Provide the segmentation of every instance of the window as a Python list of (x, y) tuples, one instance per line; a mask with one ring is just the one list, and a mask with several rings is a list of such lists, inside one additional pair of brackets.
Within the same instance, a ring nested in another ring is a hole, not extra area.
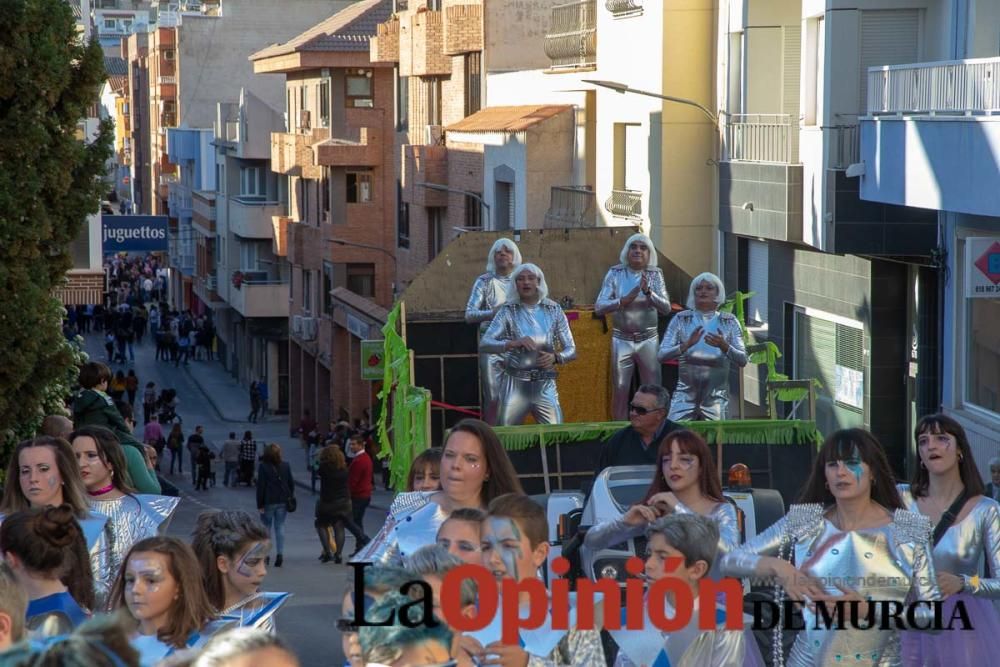
[(114, 19), (104, 18), (104, 26), (105, 30), (112, 31), (116, 29), (116, 20)]
[(309, 186), (310, 182), (308, 179), (300, 178), (298, 182), (299, 184), (298, 209), (299, 221), (305, 223), (310, 223), (309, 212)]
[(124, 31), (129, 32), (131, 32), (131, 30), (133, 22), (131, 19), (124, 19), (123, 22)]
[[(483, 222), (482, 219), (482, 207), (481, 200), (467, 194), (465, 197), (465, 227), (475, 229), (482, 229)], [(481, 192), (476, 194), (481, 198)]]
[(304, 268), (302, 271), (303, 280), (302, 289), (302, 307), (304, 311), (311, 313), (313, 309), (313, 280), (312, 271)]
[(260, 167), (252, 166), (254, 167), (240, 167), (241, 186), (240, 193), (242, 197), (264, 197), (265, 193), (264, 174)]
[(257, 243), (247, 241), (239, 243), (240, 259), (240, 270), (244, 272), (254, 272), (258, 271), (258, 266), (259, 248)]
[(170, 49), (164, 49), (163, 54), (164, 59), (172, 62), (175, 58), (175, 52), (172, 48)]
[(442, 125), (441, 121), (442, 115), (441, 111), (442, 103), (442, 93), (441, 80), (437, 78), (434, 78), (425, 80), (426, 110), (427, 108), (427, 125)]
[(322, 222), (331, 222), (330, 205), (330, 178), (331, 170), (328, 168), (324, 168), (321, 184), (320, 207), (319, 211), (322, 211)]
[(433, 260), (441, 250), (443, 246), (443, 233), (445, 216), (443, 207), (427, 207), (428, 223), (428, 261)]
[(481, 83), (482, 79), (481, 60), (481, 52), (473, 52), (465, 55), (465, 116), (469, 116), (481, 109)]
[(748, 240), (747, 258), (748, 274), (748, 289), (753, 294), (747, 304), (746, 318), (748, 323), (761, 324), (767, 324), (768, 317), (768, 247), (766, 243), (754, 240)]
[(861, 427), (864, 421), (865, 366), (864, 361), (864, 335), (861, 323), (810, 309), (797, 307), (794, 316), (794, 378), (799, 379), (817, 379), (823, 386), (816, 389), (816, 424), (826, 434), (842, 428)]
[(366, 263), (368, 264), (346, 264), (346, 285), (347, 289), (363, 297), (374, 298), (375, 278), (375, 273), (374, 264)]
[(346, 70), (345, 83), (345, 98), (346, 106), (350, 108), (370, 108), (374, 107), (373, 94), (373, 69), (356, 69), (352, 68)]
[(403, 201), (401, 182), (397, 180), (397, 245), (401, 248), (410, 248), (409, 237), (409, 204)]
[(334, 287), (334, 265), (328, 261), (324, 261), (323, 264), (323, 313), (332, 316), (333, 312), (333, 301), (331, 293)]
[(291, 123), (293, 118), (292, 105), (293, 107), (291, 89), (286, 87), (286, 105), (285, 126), (285, 131), (287, 132), (291, 131)]
[(320, 123), (319, 127), (329, 127), (330, 121), (330, 85), (329, 80), (324, 80), (319, 84), (318, 88)]
[(369, 203), (372, 199), (372, 173), (370, 169), (365, 171), (351, 172), (346, 172), (346, 199), (347, 203)]
[(305, 85), (301, 85), (299, 88), (299, 110), (308, 110), (308, 87)]
[(409, 77), (400, 76), (398, 68), (395, 71), (397, 97), (396, 98), (396, 128), (399, 132), (408, 129), (409, 85)]

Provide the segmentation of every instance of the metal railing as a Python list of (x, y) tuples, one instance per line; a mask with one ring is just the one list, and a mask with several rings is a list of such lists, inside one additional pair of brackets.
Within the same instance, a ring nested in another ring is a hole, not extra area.
[(739, 162), (759, 162), (793, 164), (798, 163), (798, 130), (797, 123), (793, 124), (792, 117), (788, 114), (732, 114), (725, 116), (724, 137), (724, 160)]
[(596, 0), (579, 0), (579, 1), (552, 6), (551, 21), (549, 31), (545, 36), (544, 49), (551, 62), (552, 68), (569, 67), (582, 67), (596, 65)]
[(1000, 57), (873, 67), (868, 70), (867, 110), (870, 115), (890, 114), (965, 115), (990, 115), (1000, 112)]
[(830, 168), (840, 170), (860, 161), (859, 128), (858, 124), (841, 124), (823, 128), (831, 132), (830, 143), (830, 149), (831, 163)]
[(550, 206), (545, 215), (544, 222), (544, 228), (568, 228), (591, 227), (596, 225), (595, 206), (595, 193), (586, 186), (551, 186)]
[(641, 15), (643, 12), (642, 0), (605, 0), (605, 8), (616, 18), (623, 18)]
[(605, 208), (608, 212), (617, 217), (631, 218), (636, 219), (642, 216), (641, 198), (642, 194), (640, 191), (620, 189), (615, 189), (605, 203)]

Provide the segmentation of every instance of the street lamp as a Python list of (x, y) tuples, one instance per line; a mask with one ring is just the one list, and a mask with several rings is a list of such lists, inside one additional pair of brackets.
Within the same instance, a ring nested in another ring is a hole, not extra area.
[(648, 96), (686, 105), (692, 106), (698, 109), (711, 120), (714, 124), (718, 125), (718, 117), (706, 107), (699, 103), (688, 99), (632, 88), (625, 84), (619, 82), (602, 80), (583, 80), (584, 83), (588, 83), (597, 86), (607, 88), (621, 94), (631, 93)]
[[(485, 230), (492, 231), (490, 206), (485, 201), (480, 194), (473, 192), (432, 183), (417, 183), (417, 185), (433, 190), (461, 194), (471, 197), (478, 201), (481, 207), (485, 212), (486, 223)], [(455, 228), (461, 231), (468, 231), (468, 229), (460, 228)]]
[(393, 267), (394, 279), (392, 283), (392, 296), (394, 302), (396, 300), (397, 292), (395, 277), (398, 272), (398, 265), (396, 256), (384, 248), (379, 246), (368, 244), (353, 242), (338, 238), (328, 238), (327, 241), (334, 244), (343, 246), (360, 248), (378, 251), (387, 256), (393, 261)]

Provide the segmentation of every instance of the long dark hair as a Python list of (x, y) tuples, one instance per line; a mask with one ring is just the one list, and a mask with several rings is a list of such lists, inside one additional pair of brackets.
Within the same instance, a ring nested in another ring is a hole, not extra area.
[(847, 460), (853, 457), (853, 450), (856, 446), (862, 462), (869, 466), (872, 482), (870, 495), (872, 500), (889, 510), (905, 509), (897, 489), (894, 478), (883, 448), (872, 434), (860, 428), (840, 429), (827, 437), (816, 458), (809, 478), (802, 491), (799, 499), (799, 503), (821, 503), (825, 506), (835, 505), (835, 498), (826, 486), (825, 468), (829, 462)]
[(108, 428), (95, 425), (79, 427), (69, 435), (71, 444), (77, 437), (88, 437), (94, 440), (97, 447), (97, 452), (102, 462), (112, 470), (111, 482), (115, 489), (126, 494), (134, 494), (135, 490), (128, 470), (125, 455), (117, 436)]
[(19, 477), (21, 452), (32, 447), (48, 447), (52, 449), (63, 486), (62, 492), (63, 502), (71, 506), (77, 519), (82, 519), (88, 516), (90, 510), (87, 498), (87, 493), (74, 452), (66, 440), (48, 436), (41, 436), (19, 443), (11, 454), (7, 472), (6, 484), (0, 506), (0, 513), (7, 514), (31, 508), (31, 504), (22, 491)]
[[(985, 489), (964, 428), (954, 419), (944, 414), (938, 413), (922, 417), (918, 422), (914, 431), (914, 439), (917, 443), (922, 434), (949, 434), (955, 438), (959, 463), (958, 463), (961, 480), (969, 497), (985, 494)], [(927, 470), (919, 460), (911, 484), (911, 492), (914, 497), (922, 497), (928, 495), (929, 475)]]
[(704, 496), (718, 502), (725, 502), (718, 473), (710, 450), (704, 439), (698, 434), (689, 430), (680, 430), (669, 433), (660, 444), (657, 455), (657, 470), (644, 498), (640, 504), (644, 504), (653, 496), (658, 493), (672, 491), (668, 481), (664, 475), (662, 461), (663, 457), (671, 453), (673, 443), (677, 442), (679, 451), (685, 454), (693, 455), (698, 458), (700, 472), (698, 482), (699, 489)]
[(269, 539), (268, 530), (255, 518), (245, 511), (234, 510), (207, 511), (199, 515), (196, 526), (192, 534), (192, 547), (200, 563), (205, 590), (209, 600), (218, 611), (225, 607), (225, 584), (217, 563), (218, 556), (225, 556), (232, 559), (249, 545)]
[(497, 435), (487, 423), (473, 418), (467, 418), (461, 420), (452, 427), (449, 436), (457, 432), (469, 433), (478, 439), (481, 445), (487, 466), (486, 472), (488, 477), (484, 482), (480, 494), (481, 503), (485, 507), (495, 498), (507, 493), (524, 493), (517, 474), (510, 460)]

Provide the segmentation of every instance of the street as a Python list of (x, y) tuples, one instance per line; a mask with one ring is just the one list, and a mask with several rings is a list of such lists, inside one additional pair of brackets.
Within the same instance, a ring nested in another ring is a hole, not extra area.
[[(285, 527), (284, 565), (280, 568), (270, 567), (265, 584), (267, 590), (292, 592), (294, 596), (277, 615), (278, 632), (296, 651), (303, 665), (341, 665), (344, 659), (335, 623), (340, 614), (340, 600), (349, 580), (347, 565), (323, 564), (316, 560), (321, 550), (313, 526), (313, 501), (303, 453), (297, 438), (290, 437), (287, 416), (268, 416), (255, 425), (244, 421), (250, 408), (247, 393), (229, 375), (218, 361), (193, 361), (176, 369), (172, 362), (155, 361), (153, 338), (146, 336), (142, 345), (135, 345), (135, 363), (129, 366), (113, 365), (112, 370), (133, 368), (141, 381), (136, 407), (137, 437), (142, 438), (142, 389), (149, 380), (155, 382), (158, 390), (175, 387), (181, 402), (177, 411), (182, 416), (185, 439), (199, 423), (204, 426), (206, 439), (217, 453), (229, 432), (235, 431), (239, 439), (248, 428), (260, 443), (275, 442), (281, 445), (284, 457), (291, 465), (297, 484), (298, 511), (288, 515)], [(181, 489), (182, 500), (167, 533), (188, 541), (199, 512), (216, 509), (240, 509), (256, 513), (254, 489), (246, 487), (230, 488), (223, 486), (223, 463), (215, 460), (217, 485), (206, 491), (194, 491), (187, 454), (185, 450), (183, 474), (167, 475), (168, 479)], [(365, 519), (366, 533), (373, 536), (384, 520), (391, 495), (378, 487)], [(93, 360), (107, 361), (100, 333), (86, 336), (86, 350)], [(348, 536), (344, 556), (354, 551), (353, 538)], [(169, 471), (169, 455), (165, 454), (160, 471)]]

